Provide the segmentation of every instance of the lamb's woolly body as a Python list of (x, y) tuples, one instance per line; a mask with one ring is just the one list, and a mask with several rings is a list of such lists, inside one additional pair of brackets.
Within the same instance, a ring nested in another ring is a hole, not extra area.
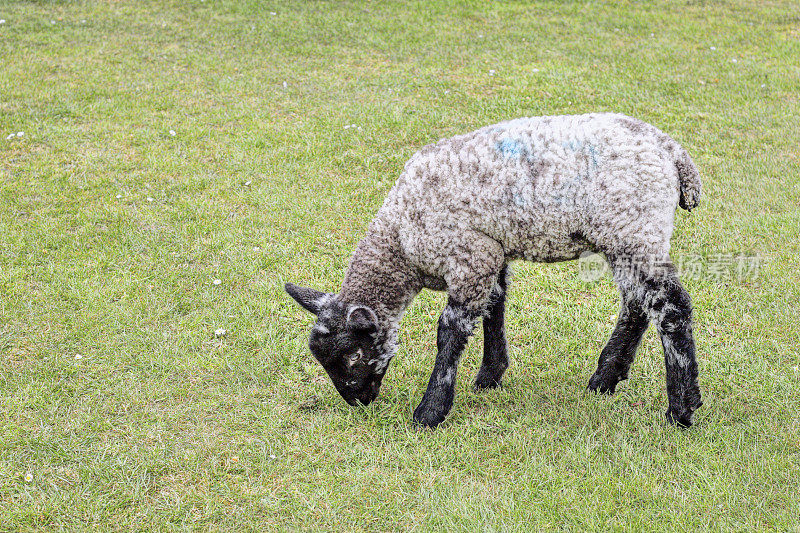
[(676, 209), (683, 190), (690, 206), (696, 205), (700, 190), (699, 176), (689, 156), (675, 141), (650, 124), (619, 114), (592, 114), (588, 115), (523, 118), (497, 124), (427, 146), (412, 157), (371, 224), (366, 237), (355, 253), (340, 296), (384, 309), (384, 317), (404, 308), (420, 288), (445, 289), (458, 301), (485, 301), (484, 294), (475, 294), (474, 276), (483, 276), (486, 269), (474, 266), (488, 262), (494, 274), (502, 263), (515, 259), (549, 262), (574, 259), (587, 250), (601, 251), (610, 256), (640, 254), (656, 260), (667, 259)]
[[(574, 259), (587, 250), (606, 254), (623, 297), (618, 324), (602, 353), (588, 387), (601, 392), (613, 392), (618, 382), (624, 379), (649, 320), (657, 326), (664, 347), (669, 399), (668, 420), (690, 426), (692, 412), (701, 404), (691, 325), (691, 301), (676, 277), (668, 256), (676, 206), (691, 210), (700, 200), (700, 177), (689, 155), (674, 140), (653, 126), (621, 114), (593, 114), (579, 116), (534, 117), (508, 121), (426, 146), (411, 158), (354, 252), (339, 295), (328, 295), (289, 284), (286, 289), (306, 308), (320, 315), (310, 343), (347, 402), (374, 400), (389, 362), (396, 352), (398, 323), (406, 307), (421, 289), (448, 290), (448, 304), (439, 320), (436, 363), (425, 394), (413, 417), (417, 422), (432, 427), (443, 421), (452, 404), (457, 363), (478, 318), (484, 320), (484, 359), (475, 383), (477, 388), (497, 387), (508, 364), (504, 325), (504, 308), (508, 262), (515, 259), (550, 262)], [(358, 361), (366, 352), (354, 350), (364, 339), (355, 331), (369, 325), (375, 322), (366, 362), (341, 367), (342, 356)], [(350, 324), (350, 312), (361, 305), (372, 311), (360, 319), (363, 324)], [(631, 271), (631, 263), (661, 265), (662, 270)]]

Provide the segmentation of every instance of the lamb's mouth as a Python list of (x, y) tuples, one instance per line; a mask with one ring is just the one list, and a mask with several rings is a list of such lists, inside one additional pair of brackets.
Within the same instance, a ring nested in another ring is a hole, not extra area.
[(369, 382), (364, 388), (358, 391), (349, 391), (345, 392), (339, 391), (344, 400), (351, 406), (363, 405), (364, 406), (368, 405), (377, 398), (380, 388), (380, 380), (374, 379)]

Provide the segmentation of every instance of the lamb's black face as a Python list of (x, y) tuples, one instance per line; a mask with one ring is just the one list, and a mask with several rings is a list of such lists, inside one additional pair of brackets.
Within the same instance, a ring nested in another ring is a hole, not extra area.
[(332, 295), (288, 284), (285, 290), (305, 308), (319, 316), (310, 334), (309, 346), (313, 355), (326, 371), (338, 391), (348, 404), (354, 405), (358, 402), (367, 405), (377, 397), (382, 379), (390, 356), (382, 352), (377, 341), (378, 333), (378, 322), (375, 313), (367, 307), (340, 302)]
[(336, 307), (322, 310), (318, 319), (310, 334), (309, 345), (311, 352), (327, 372), (336, 388), (345, 400), (352, 406), (358, 401), (366, 406), (377, 397), (384, 372), (376, 372), (376, 362), (379, 357), (374, 345), (373, 331), (360, 330), (348, 327), (344, 311)]

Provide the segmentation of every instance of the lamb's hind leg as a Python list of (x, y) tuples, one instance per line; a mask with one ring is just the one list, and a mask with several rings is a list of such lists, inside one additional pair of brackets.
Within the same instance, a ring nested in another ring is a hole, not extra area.
[(621, 306), (616, 326), (607, 343), (600, 355), (597, 369), (589, 381), (588, 388), (594, 391), (602, 393), (613, 394), (619, 382), (626, 379), (637, 349), (648, 325), (648, 319), (635, 290), (625, 284), (620, 284)]
[(504, 373), (509, 366), (508, 351), (504, 322), (505, 305), (507, 289), (507, 273), (508, 267), (504, 266), (499, 275), (483, 318), (484, 343), (483, 352), (483, 360), (474, 384), (476, 390), (499, 387)]
[(679, 281), (671, 263), (667, 260), (648, 264), (627, 276), (614, 271), (622, 291), (636, 293), (646, 315), (654, 324), (658, 330), (664, 352), (666, 370), (667, 392), (669, 405), (666, 415), (667, 421), (682, 427), (691, 427), (693, 412), (702, 405), (701, 394), (698, 385), (698, 372), (692, 328), (692, 307), (690, 297)]
[(668, 422), (683, 427), (692, 426), (692, 413), (702, 405), (701, 394), (698, 385), (698, 370), (692, 328), (692, 309), (690, 297), (678, 280), (673, 274), (646, 282), (645, 308), (659, 331), (665, 358), (668, 401), (669, 405), (666, 415)]

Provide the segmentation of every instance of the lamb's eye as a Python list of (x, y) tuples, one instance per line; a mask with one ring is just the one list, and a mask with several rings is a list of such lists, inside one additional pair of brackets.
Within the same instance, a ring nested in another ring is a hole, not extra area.
[(353, 353), (348, 356), (348, 366), (352, 366), (358, 362), (362, 358), (363, 354), (362, 350), (360, 348), (359, 350)]

